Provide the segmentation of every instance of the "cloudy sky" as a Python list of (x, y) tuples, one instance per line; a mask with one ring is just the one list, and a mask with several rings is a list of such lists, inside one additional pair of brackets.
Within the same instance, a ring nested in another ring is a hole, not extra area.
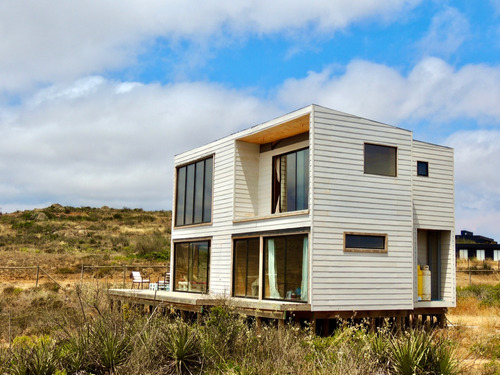
[(140, 207), (146, 209), (171, 209), (173, 155), (312, 103), (336, 109), (412, 130), (416, 139), (455, 147), (456, 158), (456, 227), (500, 239), (500, 175), (497, 168), (500, 155), (500, 0), (479, 1), (359, 0), (318, 0), (309, 2), (293, 0), (206, 1), (158, 0), (130, 1), (3, 0), (0, 4), (0, 211), (5, 212), (42, 207), (55, 203), (76, 206)]

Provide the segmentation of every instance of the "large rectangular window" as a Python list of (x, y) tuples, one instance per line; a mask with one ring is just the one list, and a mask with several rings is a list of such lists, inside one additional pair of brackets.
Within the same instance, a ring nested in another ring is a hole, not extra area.
[(194, 242), (189, 242), (175, 243), (174, 248), (174, 291), (181, 291), (203, 293), (207, 293), (208, 289), (209, 260), (210, 248), (210, 241), (198, 241)]
[(211, 222), (212, 204), (213, 164), (213, 156), (206, 159), (187, 165), (177, 168), (176, 199), (176, 215), (175, 222), (176, 226), (205, 223)]
[(344, 251), (351, 252), (387, 252), (387, 234), (368, 234), (348, 233), (344, 233)]
[(260, 238), (249, 238), (247, 239), (238, 239), (234, 241), (234, 259), (233, 282), (233, 295), (239, 297), (250, 297), (257, 298), (259, 290), (259, 262)]
[(307, 301), (308, 297), (308, 235), (291, 235), (289, 236), (280, 236), (265, 238), (264, 257), (264, 298), (273, 299)]
[(282, 155), (274, 156), (273, 161), (272, 206), (272, 213), (287, 212), (306, 209), (308, 208), (309, 187), (309, 150), (307, 148)]
[(397, 173), (397, 148), (395, 147), (365, 143), (364, 148), (364, 173), (396, 177)]

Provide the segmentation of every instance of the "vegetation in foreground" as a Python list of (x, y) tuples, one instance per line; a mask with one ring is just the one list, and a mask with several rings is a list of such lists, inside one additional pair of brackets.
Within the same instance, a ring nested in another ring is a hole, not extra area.
[(4, 349), (0, 354), (0, 372), (11, 374), (203, 374), (300, 374), (304, 373), (329, 374), (457, 374), (461, 372), (460, 363), (454, 354), (453, 344), (441, 332), (429, 333), (422, 331), (414, 331), (401, 335), (395, 335), (386, 328), (372, 335), (361, 327), (344, 327), (328, 338), (320, 338), (310, 334), (309, 330), (291, 326), (281, 331), (271, 326), (266, 326), (259, 331), (243, 317), (232, 314), (230, 306), (215, 307), (205, 316), (202, 324), (187, 323), (177, 318), (160, 316), (158, 309), (150, 316), (141, 315), (126, 305), (121, 313), (112, 312), (94, 300), (92, 307), (77, 325), (59, 327), (49, 334), (18, 336), (13, 340), (11, 349)]
[(322, 338), (312, 335), (309, 329), (290, 325), (281, 331), (271, 325), (264, 325), (259, 332), (249, 319), (235, 315), (225, 301), (205, 314), (201, 323), (188, 323), (175, 316), (164, 316), (161, 307), (148, 316), (125, 304), (121, 312), (111, 311), (107, 303), (106, 290), (87, 286), (68, 291), (59, 290), (52, 284), (27, 290), (6, 288), (0, 296), (0, 314), (2, 318), (0, 333), (3, 340), (0, 351), (0, 373), (13, 374), (202, 374), (300, 374), (304, 373), (325, 374), (450, 374), (471, 373), (494, 374), (498, 369), (494, 341), (475, 344), (469, 352), (490, 359), (480, 368), (482, 372), (468, 371), (468, 365), (456, 351), (460, 338), (458, 330), (453, 329), (428, 332), (415, 330), (401, 335), (394, 334), (388, 327), (373, 335), (361, 326), (345, 326), (330, 337)]

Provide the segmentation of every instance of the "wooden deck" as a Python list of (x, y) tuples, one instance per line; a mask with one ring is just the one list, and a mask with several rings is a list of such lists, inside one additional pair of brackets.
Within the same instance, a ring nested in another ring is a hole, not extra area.
[(295, 313), (311, 313), (311, 304), (283, 301), (257, 300), (242, 298), (233, 298), (203, 294), (163, 291), (158, 291), (142, 289), (112, 289), (107, 292), (112, 302), (137, 304), (154, 307), (158, 306), (169, 309), (202, 313), (206, 308), (219, 305), (227, 305), (234, 309), (235, 312), (257, 317), (279, 319), (285, 319)]
[(438, 308), (428, 306), (411, 310), (390, 310), (350, 311), (311, 311), (311, 305), (306, 303), (227, 297), (183, 292), (157, 291), (146, 289), (112, 289), (108, 292), (113, 308), (121, 309), (123, 304), (147, 307), (151, 313), (155, 308), (171, 313), (179, 313), (181, 317), (186, 318), (186, 312), (194, 313), (198, 320), (210, 307), (224, 305), (230, 307), (234, 312), (255, 318), (256, 324), (260, 326), (263, 318), (276, 320), (279, 328), (284, 327), (285, 321), (292, 320), (296, 322), (303, 320), (309, 321), (315, 328), (319, 324), (318, 329), (322, 335), (329, 335), (336, 326), (344, 321), (359, 322), (366, 321), (373, 328), (383, 325), (388, 320), (399, 330), (419, 326), (446, 326), (445, 316), (447, 308)]

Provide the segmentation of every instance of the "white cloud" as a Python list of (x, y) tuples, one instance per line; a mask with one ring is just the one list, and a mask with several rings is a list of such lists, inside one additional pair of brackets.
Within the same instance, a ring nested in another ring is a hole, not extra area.
[(455, 149), (456, 212), (457, 219), (456, 226), (457, 231), (464, 229), (472, 230), (480, 234), (493, 237), (500, 242), (500, 175), (498, 171), (498, 162), (500, 158), (500, 130), (459, 131), (449, 137), (446, 143)]
[(455, 8), (447, 7), (441, 12), (437, 14), (433, 17), (432, 22), (428, 31), (424, 37), (416, 44), (425, 56), (438, 56), (447, 57), (456, 52), (466, 39), (470, 37), (470, 26), (467, 18)]
[(210, 1), (174, 1), (152, 0), (138, 2), (130, 0), (108, 1), (89, 0), (85, 2), (18, 0), (0, 2), (0, 35), (4, 36), (0, 41), (0, 91), (15, 91), (28, 89), (35, 84), (74, 79), (78, 77), (124, 67), (133, 63), (139, 53), (143, 52), (159, 38), (174, 41), (180, 38), (214, 41), (214, 36), (229, 38), (235, 35), (254, 34), (291, 33), (305, 28), (320, 33), (330, 33), (366, 18), (375, 17), (390, 19), (417, 4), (421, 0), (390, 0), (382, 2), (375, 0), (324, 0), (312, 2), (282, 0), (276, 1), (254, 0), (248, 3), (230, 0)]
[(457, 70), (440, 58), (424, 58), (405, 76), (392, 67), (359, 60), (350, 62), (342, 74), (338, 74), (333, 68), (327, 68), (320, 72), (310, 72), (304, 79), (288, 79), (279, 90), (278, 95), (280, 101), (294, 107), (299, 107), (312, 102), (347, 112), (393, 124), (397, 124), (403, 121), (422, 120), (438, 122), (448, 122), (458, 119), (468, 118), (477, 121), (500, 121), (500, 66), (491, 66), (475, 64), (466, 65)]
[(170, 208), (174, 155), (270, 118), (277, 114), (277, 110), (245, 93), (233, 91), (220, 86), (201, 83), (187, 83), (168, 86), (113, 82), (98, 77), (77, 80), (73, 85), (55, 85), (39, 92), (19, 108), (9, 110), (9, 121), (0, 124), (0, 137), (2, 144), (0, 151), (0, 174), (3, 182), (0, 186), (0, 206), (4, 211), (25, 208), (28, 202), (38, 205), (57, 202), (62, 204), (99, 206), (104, 205), (119, 207)]

